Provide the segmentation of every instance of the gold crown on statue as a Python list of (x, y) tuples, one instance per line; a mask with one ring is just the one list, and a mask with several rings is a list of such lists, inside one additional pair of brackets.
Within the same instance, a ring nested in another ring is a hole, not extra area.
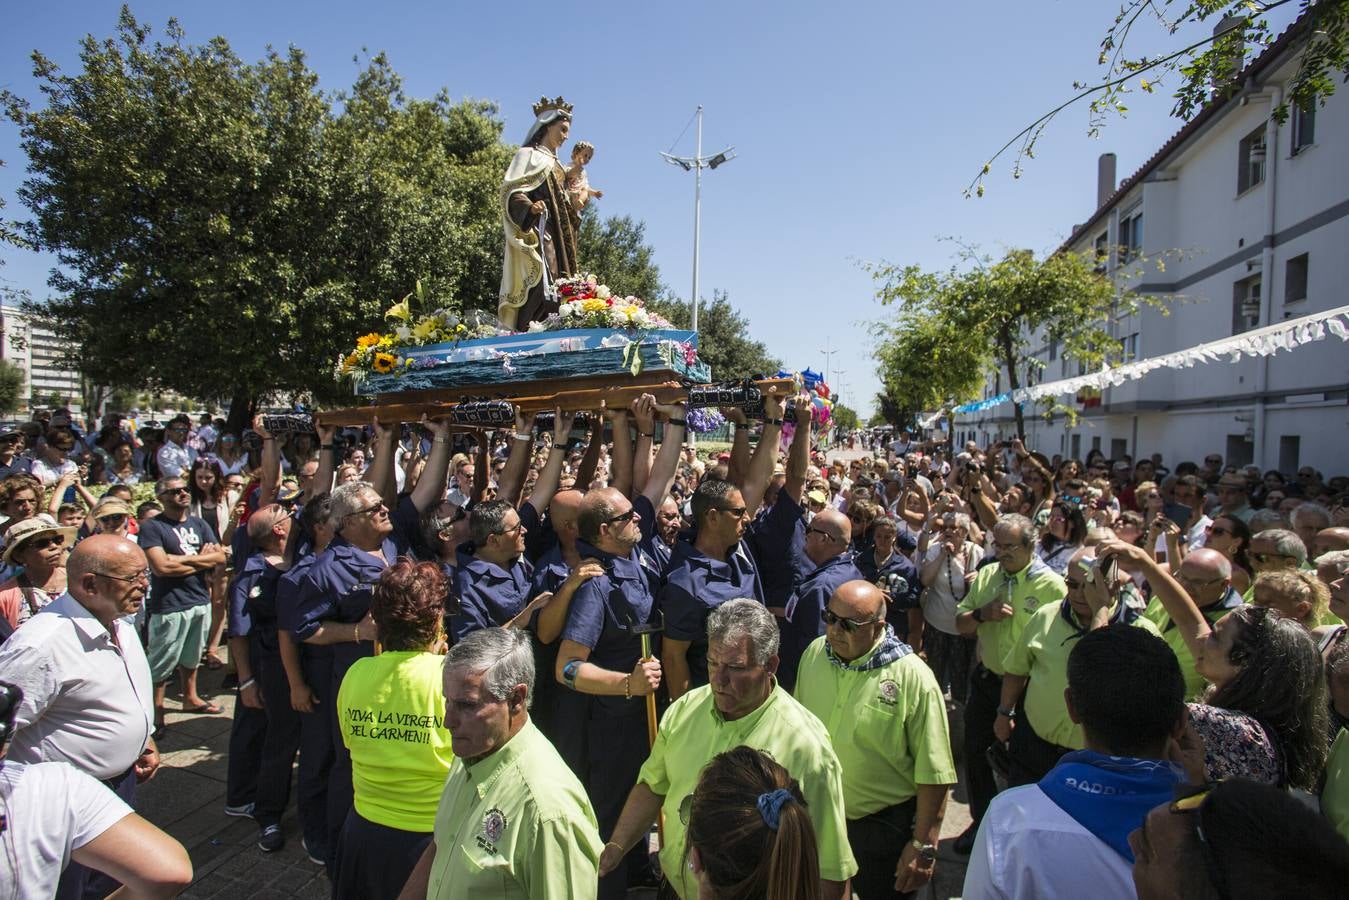
[(545, 96), (540, 98), (538, 102), (533, 105), (533, 113), (537, 117), (545, 112), (555, 110), (559, 111), (568, 116), (572, 115), (573, 105), (565, 102), (564, 98), (559, 96), (551, 100)]

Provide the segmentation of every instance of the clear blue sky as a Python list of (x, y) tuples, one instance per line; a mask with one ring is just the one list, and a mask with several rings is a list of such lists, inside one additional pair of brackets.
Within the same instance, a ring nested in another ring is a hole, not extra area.
[[(243, 59), (258, 59), (267, 45), (302, 47), (327, 91), (349, 86), (359, 68), (352, 55), (386, 50), (411, 95), (426, 97), (445, 85), (453, 96), (490, 99), (500, 104), (509, 141), (522, 140), (535, 98), (562, 94), (577, 107), (572, 135), (597, 145), (590, 182), (606, 192), (599, 210), (643, 219), (665, 281), (684, 297), (691, 289), (693, 177), (660, 160), (699, 104), (705, 107), (704, 152), (734, 144), (739, 158), (704, 177), (701, 294), (723, 289), (751, 323), (752, 334), (792, 368), (824, 368), (826, 341), (853, 405), (868, 413), (877, 384), (865, 322), (883, 315), (859, 259), (946, 268), (953, 263), (952, 236), (996, 253), (1012, 245), (1051, 250), (1094, 210), (1097, 154), (1117, 152), (1121, 179), (1132, 173), (1181, 123), (1169, 118), (1170, 98), (1135, 94), (1129, 119), (1111, 121), (1098, 140), (1088, 140), (1086, 106), (1069, 109), (1047, 130), (1020, 181), (1010, 178), (1011, 158), (995, 164), (984, 199), (963, 199), (962, 190), (990, 154), (1028, 122), (1070, 95), (1073, 80), (1095, 79), (1097, 43), (1119, 7), (1115, 2), (867, 2), (503, 3), (238, 0), (230, 3), (135, 2), (131, 10), (160, 34), (169, 15), (177, 15), (193, 44), (223, 34)], [(0, 37), (0, 86), (38, 100), (28, 55), (37, 48), (70, 69), (81, 35), (111, 36), (116, 28), (117, 3), (68, 0), (12, 12)], [(0, 194), (10, 219), (26, 215), (14, 196), (25, 166), (14, 125), (0, 122)], [(52, 258), (5, 248), (0, 278), (41, 298)], [(675, 152), (693, 154), (692, 127)], [(1138, 48), (1162, 41), (1153, 25)]]

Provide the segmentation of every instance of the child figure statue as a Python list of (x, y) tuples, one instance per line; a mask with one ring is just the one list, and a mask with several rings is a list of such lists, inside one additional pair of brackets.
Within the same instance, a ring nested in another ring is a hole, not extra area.
[(566, 169), (565, 188), (571, 200), (571, 205), (578, 215), (592, 197), (598, 199), (603, 197), (603, 191), (590, 188), (585, 168), (594, 157), (594, 146), (586, 141), (578, 141), (573, 148), (571, 156), (571, 165)]

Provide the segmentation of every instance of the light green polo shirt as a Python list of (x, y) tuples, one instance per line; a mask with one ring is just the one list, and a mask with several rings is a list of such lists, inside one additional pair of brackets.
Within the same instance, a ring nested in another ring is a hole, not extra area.
[(355, 810), (368, 821), (405, 831), (431, 833), (437, 811), (436, 800), (454, 761), (450, 733), (443, 725), (444, 703), (442, 681), (444, 656), (422, 651), (391, 651), (356, 661), (346, 673), (338, 692), (337, 711), (343, 742), (351, 754)]
[(844, 669), (830, 660), (826, 650), (826, 638), (822, 636), (810, 644), (801, 658), (796, 689), (796, 699), (824, 723), (843, 770), (843, 797), (847, 819), (858, 819), (916, 797), (918, 784), (945, 785), (957, 782), (942, 691), (931, 669), (913, 652), (873, 669), (861, 670), (875, 654), (881, 643)]
[[(1081, 727), (1073, 722), (1068, 714), (1064, 694), (1068, 684), (1067, 668), (1069, 655), (1083, 633), (1063, 618), (1062, 609), (1065, 601), (1044, 606), (1033, 614), (1023, 630), (1017, 643), (1003, 660), (1005, 674), (1029, 677), (1023, 701), (1024, 715), (1037, 736), (1053, 744), (1074, 749), (1086, 749)], [(1160, 633), (1150, 620), (1140, 616), (1131, 623), (1154, 634)]]
[(848, 842), (843, 800), (843, 772), (823, 723), (775, 683), (770, 695), (758, 709), (735, 721), (726, 721), (717, 710), (708, 684), (691, 690), (674, 702), (663, 715), (654, 747), (638, 778), (663, 799), (664, 843), (659, 855), (662, 869), (679, 896), (687, 900), (698, 897), (698, 886), (684, 859), (685, 831), (679, 812), (682, 801), (695, 790), (702, 770), (716, 754), (744, 745), (763, 752), (783, 766), (799, 782), (816, 834), (822, 879), (844, 882), (859, 871)]
[(1349, 729), (1341, 728), (1334, 739), (1327, 762), (1325, 783), (1321, 795), (1321, 808), (1323, 813), (1340, 835), (1349, 841)]
[(529, 722), (505, 746), (471, 766), (457, 759), (442, 792), (434, 829), (435, 854), (426, 897), (430, 900), (480, 900), (484, 898), (554, 898), (593, 900), (598, 890), (598, 863), (602, 847), (593, 810), (582, 785), (546, 738)]
[(1010, 583), (1010, 596), (1007, 601), (1013, 608), (1013, 615), (1004, 619), (979, 623), (977, 632), (981, 659), (985, 667), (995, 674), (1004, 675), (1003, 661), (1015, 645), (1023, 629), (1033, 613), (1042, 606), (1055, 604), (1066, 596), (1067, 589), (1062, 578), (1036, 557), (1032, 557), (1030, 564), (1015, 575), (1007, 576), (999, 562), (979, 570), (966, 595), (958, 606), (957, 613), (970, 612), (989, 603), (996, 597), (1005, 582)]

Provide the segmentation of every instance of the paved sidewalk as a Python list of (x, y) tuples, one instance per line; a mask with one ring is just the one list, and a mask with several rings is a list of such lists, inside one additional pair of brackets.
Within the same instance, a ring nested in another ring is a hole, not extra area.
[[(283, 850), (268, 854), (257, 848), (258, 827), (251, 819), (227, 817), (224, 813), (227, 752), (235, 697), (234, 690), (220, 691), (224, 671), (202, 669), (199, 676), (202, 694), (223, 708), (223, 714), (215, 716), (177, 713), (176, 686), (170, 689), (167, 735), (160, 743), (162, 765), (155, 778), (138, 789), (137, 811), (179, 840), (187, 848), (195, 869), (195, 882), (182, 897), (269, 900), (288, 898), (315, 900), (330, 897), (330, 884), (322, 867), (310, 863), (302, 848), (294, 801), (282, 823), (288, 842)], [(950, 851), (950, 839), (959, 834), (969, 822), (963, 791), (959, 786), (947, 805), (936, 885), (918, 896), (946, 900), (960, 896), (966, 860)], [(652, 897), (652, 892), (633, 892), (630, 897)]]

